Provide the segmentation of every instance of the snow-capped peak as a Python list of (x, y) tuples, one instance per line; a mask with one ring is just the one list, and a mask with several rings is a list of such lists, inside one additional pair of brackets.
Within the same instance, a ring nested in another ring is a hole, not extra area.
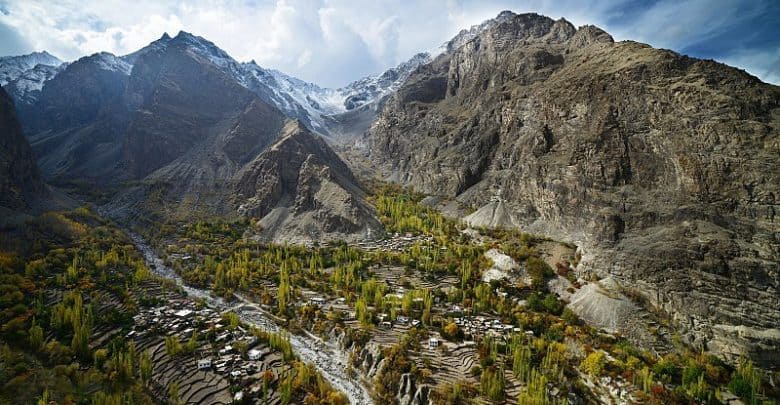
[(131, 64), (134, 65), (138, 58), (151, 51), (155, 51), (159, 50), (164, 49), (171, 40), (171, 38), (166, 31), (159, 39), (152, 42), (148, 45), (132, 53), (122, 56), (122, 59)]
[[(325, 123), (328, 116), (340, 114), (373, 102), (396, 90), (419, 65), (430, 61), (430, 55), (426, 53), (417, 54), (407, 61), (380, 74), (366, 77), (338, 89), (326, 88), (288, 75), (277, 70), (260, 67), (254, 60), (240, 64), (223, 50), (207, 39), (181, 30), (174, 38), (165, 32), (161, 37), (135, 52), (120, 57), (106, 52), (97, 53), (80, 59), (76, 63), (93, 63), (101, 70), (116, 71), (129, 76), (138, 59), (150, 52), (164, 52), (172, 47), (183, 51), (204, 62), (209, 63), (264, 100), (274, 105), (288, 116), (302, 121), (315, 130), (327, 132)], [(41, 68), (31, 71), (37, 65), (61, 66), (62, 62), (45, 52), (15, 57), (0, 58), (0, 85), (21, 78), (15, 84), (17, 97), (33, 98), (45, 82), (64, 69)]]
[(133, 66), (122, 58), (107, 52), (100, 52), (81, 59), (78, 61), (90, 61), (96, 64), (97, 67), (103, 70), (120, 72), (126, 75), (130, 75)]
[(418, 53), (408, 60), (395, 67), (388, 70), (379, 75), (365, 77), (337, 90), (344, 98), (343, 104), (347, 110), (351, 110), (380, 99), (386, 95), (397, 90), (414, 70), (421, 65), (430, 62), (431, 58), (430, 54), (426, 53)]
[(64, 63), (57, 66), (39, 64), (32, 68), (24, 72), (18, 77), (5, 85), (6, 90), (11, 94), (17, 104), (23, 103), (28, 104), (32, 104), (36, 101), (39, 94), (43, 87), (44, 83), (52, 78), (64, 69), (68, 65)]
[(60, 66), (63, 62), (46, 51), (42, 52), (35, 52), (25, 55), (0, 57), (0, 85), (5, 85), (21, 76), (22, 74), (38, 65)]

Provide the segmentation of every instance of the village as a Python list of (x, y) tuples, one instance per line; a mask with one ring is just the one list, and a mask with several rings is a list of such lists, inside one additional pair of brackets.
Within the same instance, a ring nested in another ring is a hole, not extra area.
[[(451, 318), (458, 327), (466, 341), (478, 340), (485, 336), (507, 339), (514, 334), (522, 334), (529, 338), (535, 336), (532, 330), (525, 331), (511, 324), (503, 323), (497, 317), (488, 315), (470, 315), (470, 308), (465, 309), (458, 305), (448, 305), (435, 298), (432, 311), (436, 316)], [(309, 292), (308, 297), (300, 300), (296, 305), (300, 307), (306, 305), (314, 306), (332, 313), (337, 312), (342, 314), (341, 318), (346, 324), (357, 327), (358, 323), (354, 309), (347, 304), (344, 298), (331, 299)], [(422, 327), (421, 319), (415, 316), (397, 315), (393, 317), (389, 312), (376, 313), (377, 334), (381, 335), (383, 331), (397, 331), (404, 332), (411, 328)], [(395, 292), (387, 294), (386, 298), (399, 298), (406, 292), (401, 286)], [(427, 342), (431, 349), (439, 346), (439, 338), (433, 337)], [(423, 299), (415, 297), (414, 302), (419, 305)]]
[(362, 241), (355, 243), (355, 246), (366, 251), (373, 252), (373, 251), (396, 252), (401, 252), (407, 249), (416, 243), (434, 242), (434, 238), (430, 236), (408, 233), (401, 234), (399, 233), (395, 233), (385, 238), (375, 238), (369, 233), (366, 238)]
[(188, 298), (172, 298), (165, 305), (142, 309), (134, 317), (134, 329), (125, 335), (127, 339), (132, 339), (141, 347), (145, 347), (147, 342), (155, 341), (154, 337), (162, 335), (174, 339), (185, 346), (191, 341), (196, 343), (189, 356), (180, 356), (166, 344), (164, 355), (175, 358), (174, 362), (179, 374), (195, 375), (216, 374), (224, 378), (218, 385), (233, 392), (233, 401), (240, 401), (246, 398), (270, 398), (274, 394), (268, 384), (271, 381), (280, 380), (290, 371), (290, 367), (283, 362), (282, 354), (263, 343), (250, 331), (235, 320), (226, 319), (223, 314), (211, 308), (203, 306)]

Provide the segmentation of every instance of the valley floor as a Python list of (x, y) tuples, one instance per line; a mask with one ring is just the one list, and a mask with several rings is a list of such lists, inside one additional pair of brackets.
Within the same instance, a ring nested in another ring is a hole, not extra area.
[(514, 231), (469, 228), (443, 217), (438, 211), (419, 203), (420, 196), (389, 188), (372, 197), (387, 233), (361, 242), (303, 246), (266, 244), (245, 237), (256, 226), (250, 221), (164, 224), (144, 236), (123, 230), (87, 209), (44, 214), (0, 233), (2, 334), (0, 403), (65, 402), (118, 403), (225, 403), (398, 404), (515, 403), (728, 403), (736, 394), (747, 403), (759, 403), (776, 394), (761, 372), (745, 360), (735, 369), (709, 354), (689, 350), (650, 309), (627, 298), (613, 280), (582, 279), (577, 272), (579, 254), (574, 246)]
[[(624, 296), (611, 280), (585, 280), (576, 276), (577, 252), (573, 246), (511, 231), (463, 228), (405, 196), (379, 195), (377, 205), (389, 235), (359, 243), (312, 246), (262, 245), (240, 237), (252, 223), (188, 223), (153, 237), (164, 262), (187, 284), (199, 286), (199, 295), (208, 292), (236, 303), (234, 309), (245, 322), (269, 322), (290, 332), (293, 345), (303, 359), (311, 361), (333, 386), (345, 392), (352, 403), (437, 403), (646, 402), (725, 402), (734, 390), (745, 392), (737, 383), (757, 374), (748, 362), (733, 371), (715, 357), (691, 351), (673, 337), (664, 320)], [(761, 384), (751, 387), (753, 399), (760, 397)], [(618, 327), (625, 319), (634, 317), (628, 329)], [(482, 281), (488, 272), (502, 277)], [(309, 353), (313, 347), (321, 349), (319, 358)]]

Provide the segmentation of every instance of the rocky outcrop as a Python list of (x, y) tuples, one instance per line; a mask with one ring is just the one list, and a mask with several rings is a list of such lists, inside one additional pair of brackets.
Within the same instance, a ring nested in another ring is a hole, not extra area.
[(470, 226), (476, 228), (482, 227), (495, 229), (499, 228), (508, 229), (515, 229), (520, 227), (520, 223), (515, 217), (515, 213), (505, 205), (504, 201), (498, 200), (490, 202), (463, 218), (464, 222)]
[(416, 384), (415, 377), (408, 373), (402, 375), (398, 393), (396, 397), (397, 403), (400, 405), (427, 405), (433, 403), (430, 398), (431, 387), (424, 384), (420, 385)]
[(3, 208), (13, 211), (19, 211), (29, 209), (31, 200), (41, 196), (45, 191), (45, 187), (41, 179), (30, 147), (24, 135), (20, 124), (15, 113), (14, 103), (4, 89), (0, 86), (0, 212)]
[(257, 237), (268, 239), (282, 239), (290, 241), (306, 242), (327, 239), (347, 239), (364, 238), (368, 229), (378, 231), (382, 227), (374, 217), (373, 210), (364, 200), (364, 193), (349, 169), (336, 153), (320, 138), (313, 134), (301, 122), (291, 121), (285, 126), (279, 139), (244, 168), (235, 179), (238, 209), (241, 215), (260, 219), (261, 230)]
[(593, 26), (576, 28), (566, 21), (536, 15), (504, 12), (498, 18), (460, 34), (447, 45), (448, 51), (415, 71), (387, 104), (365, 138), (372, 160), (382, 168), (385, 176), (427, 193), (454, 197), (473, 208), (488, 204), (494, 190), (500, 188), (507, 207), (523, 229), (578, 243), (585, 252), (580, 271), (612, 276), (673, 316), (679, 330), (691, 343), (732, 358), (739, 352), (745, 352), (764, 367), (780, 367), (775, 357), (768, 355), (780, 320), (780, 240), (776, 215), (780, 175), (780, 88), (766, 84), (738, 69), (629, 41), (615, 43), (607, 33)]
[[(365, 377), (365, 381), (370, 382), (386, 367), (386, 362), (383, 354), (381, 345), (370, 342), (361, 348), (355, 348), (352, 344), (347, 344), (346, 333), (340, 332), (333, 330), (330, 334), (331, 338), (336, 340), (343, 351), (354, 351), (354, 361), (353, 365), (359, 369), (359, 373)], [(404, 373), (401, 377), (398, 383), (398, 391), (395, 398), (395, 403), (399, 405), (426, 405), (433, 404), (431, 396), (432, 387), (427, 384), (418, 384), (415, 377), (410, 373)]]

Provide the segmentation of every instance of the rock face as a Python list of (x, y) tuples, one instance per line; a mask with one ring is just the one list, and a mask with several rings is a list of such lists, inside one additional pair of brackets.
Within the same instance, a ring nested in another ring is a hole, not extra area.
[(702, 61), (630, 41), (615, 43), (607, 33), (591, 25), (577, 29), (568, 22), (531, 14), (518, 15), (504, 11), (496, 19), (458, 34), (448, 45), (445, 53), (417, 69), (389, 101), (365, 138), (371, 158), (384, 169), (385, 176), (431, 194), (450, 196), (477, 208), (488, 203), (494, 189), (501, 188), (507, 207), (524, 229), (579, 243), (585, 254), (580, 271), (592, 271), (636, 287), (651, 303), (673, 315), (679, 330), (693, 343), (732, 358), (745, 351), (764, 367), (778, 368), (776, 329), (780, 321), (780, 229), (776, 215), (780, 176), (780, 89), (736, 69), (710, 61)]
[(409, 373), (407, 373), (402, 375), (396, 400), (399, 405), (426, 405), (434, 403), (430, 398), (431, 387), (427, 385), (423, 385), (417, 386), (415, 379), (416, 378)]
[(15, 211), (28, 209), (30, 205), (30, 199), (41, 195), (46, 190), (41, 180), (30, 146), (23, 134), (21, 126), (16, 116), (13, 102), (4, 89), (0, 86), (0, 207)]
[(124, 92), (131, 66), (113, 55), (106, 53), (98, 53), (81, 59), (68, 65), (64, 70), (45, 83), (36, 102), (24, 109), (21, 118), (45, 179), (56, 182), (71, 180), (76, 178), (87, 179), (109, 176), (119, 157), (119, 148), (127, 118), (127, 112), (121, 97)]
[(381, 229), (371, 207), (363, 200), (364, 194), (348, 167), (322, 139), (313, 134), (300, 121), (291, 121), (285, 127), (279, 139), (240, 172), (236, 179), (236, 191), (240, 214), (260, 219), (262, 230), (258, 233), (259, 238), (304, 242), (316, 241), (326, 239), (349, 239), (364, 238), (369, 227), (374, 231)]

